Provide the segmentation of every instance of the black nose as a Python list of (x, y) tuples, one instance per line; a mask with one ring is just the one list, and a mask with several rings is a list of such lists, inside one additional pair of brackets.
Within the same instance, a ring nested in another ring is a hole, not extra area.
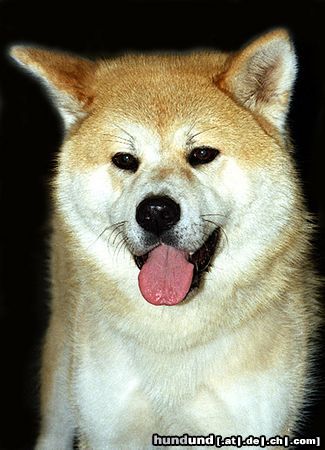
[(156, 235), (160, 235), (164, 231), (168, 230), (180, 220), (180, 206), (170, 198), (166, 196), (153, 196), (145, 199), (136, 207), (136, 219), (139, 225), (144, 229)]

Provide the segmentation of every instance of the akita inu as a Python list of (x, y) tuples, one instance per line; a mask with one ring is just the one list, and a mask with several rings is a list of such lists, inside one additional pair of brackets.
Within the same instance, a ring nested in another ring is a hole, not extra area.
[(37, 450), (70, 450), (76, 433), (82, 449), (153, 449), (152, 435), (243, 435), (293, 435), (310, 389), (311, 340), (317, 321), (317, 280), (310, 261), (311, 226), (299, 185), (286, 128), (286, 116), (296, 72), (296, 57), (287, 31), (279, 29), (262, 36), (234, 54), (200, 50), (186, 54), (128, 55), (111, 59), (91, 61), (64, 54), (21, 46), (12, 47), (11, 55), (44, 82), (64, 119), (65, 137), (53, 185), (54, 206), (51, 269), (53, 297), (50, 322), (43, 353), (41, 401), (41, 429)]

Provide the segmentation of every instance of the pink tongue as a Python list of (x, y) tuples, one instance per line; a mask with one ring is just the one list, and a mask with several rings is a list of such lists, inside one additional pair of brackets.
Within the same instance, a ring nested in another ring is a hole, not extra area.
[(150, 303), (157, 305), (174, 305), (180, 302), (184, 299), (190, 288), (192, 280), (194, 266), (187, 261), (186, 252), (182, 251), (170, 246), (164, 245), (160, 245), (149, 253), (148, 258), (139, 273), (139, 288), (144, 298)]

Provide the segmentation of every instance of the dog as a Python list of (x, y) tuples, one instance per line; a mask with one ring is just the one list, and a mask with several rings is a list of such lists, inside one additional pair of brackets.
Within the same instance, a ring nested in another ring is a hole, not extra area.
[(10, 55), (45, 85), (64, 122), (64, 140), (53, 181), (53, 208), (51, 248), (51, 275), (52, 297), (50, 321), (43, 348), (41, 379), (41, 428), (36, 450), (71, 450), (76, 435), (81, 449), (103, 450), (110, 449), (195, 448), (210, 447), (208, 439), (257, 436), (269, 439), (278, 435), (293, 439), (311, 392), (314, 337), (318, 322), (318, 279), (313, 266), (311, 252), (312, 221), (307, 210), (295, 165), (286, 121), (298, 64), (291, 39), (286, 29), (274, 29), (258, 37), (236, 52), (228, 53), (209, 50), (184, 53), (132, 54), (92, 61), (64, 53), (25, 46), (12, 46)]

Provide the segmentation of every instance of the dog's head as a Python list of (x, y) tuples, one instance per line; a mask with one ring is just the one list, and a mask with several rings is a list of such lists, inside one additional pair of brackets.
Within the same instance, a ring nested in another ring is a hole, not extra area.
[(20, 46), (12, 49), (12, 56), (44, 82), (63, 117), (66, 133), (60, 158), (56, 192), (59, 213), (78, 239), (79, 243), (106, 273), (120, 282), (120, 289), (130, 290), (138, 279), (140, 291), (147, 301), (156, 305), (175, 305), (187, 298), (203, 295), (204, 285), (210, 283), (210, 296), (222, 295), (222, 290), (248, 277), (257, 265), (261, 266), (269, 253), (280, 247), (293, 216), (298, 195), (286, 143), (285, 125), (291, 91), (296, 71), (296, 60), (289, 37), (284, 30), (276, 30), (259, 38), (237, 53), (199, 52), (181, 55), (132, 55), (93, 62), (68, 55)]

